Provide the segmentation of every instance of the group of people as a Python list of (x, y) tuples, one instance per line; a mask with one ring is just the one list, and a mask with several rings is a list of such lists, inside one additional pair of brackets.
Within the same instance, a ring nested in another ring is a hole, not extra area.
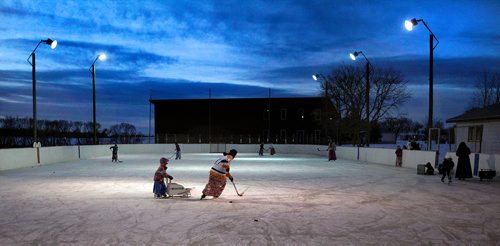
[[(464, 142), (461, 142), (458, 147), (456, 151), (456, 156), (458, 157), (458, 161), (455, 173), (455, 178), (460, 180), (464, 180), (467, 178), (472, 178), (472, 170), (469, 156), (471, 153), (471, 151)], [(444, 159), (442, 163), (438, 167), (439, 172), (442, 176), (441, 181), (444, 182), (445, 178), (448, 177), (448, 183), (452, 183), (452, 178), (450, 174), (453, 169), (455, 165), (450, 154), (447, 154)], [(396, 156), (396, 167), (402, 167), (402, 158), (403, 152), (400, 146), (398, 145), (395, 152)]]
[[(228, 179), (233, 183), (233, 177), (230, 173), (230, 164), (232, 160), (236, 157), (237, 153), (237, 149), (231, 149), (228, 153), (224, 152), (223, 156), (216, 160), (209, 172), (209, 177), (208, 182), (202, 192), (201, 200), (208, 196), (216, 198), (220, 196), (224, 190)], [(166, 172), (169, 159), (162, 157), (160, 160), (160, 164), (155, 173), (153, 178), (154, 182), (153, 188), (153, 192), (156, 198), (166, 198), (167, 196), (166, 192), (167, 188), (165, 181), (165, 179), (172, 180), (174, 176), (172, 176)]]
[[(209, 177), (208, 182), (202, 192), (200, 200), (208, 196), (216, 198), (220, 196), (224, 190), (228, 179), (233, 183), (233, 177), (230, 173), (230, 163), (235, 158), (238, 153), (236, 149), (231, 149), (228, 153), (224, 152), (222, 157), (216, 160), (209, 172)], [(467, 178), (472, 178), (472, 173), (469, 156), (471, 152), (464, 142), (461, 142), (458, 147), (456, 153), (458, 160), (455, 176), (460, 180), (464, 180)], [(153, 179), (154, 181), (153, 192), (156, 198), (166, 198), (166, 188), (165, 179), (173, 180), (173, 176), (172, 176), (166, 172), (169, 159), (162, 157), (160, 160), (160, 164), (155, 173)], [(447, 154), (444, 159), (442, 164), (438, 167), (439, 171), (442, 175), (441, 182), (444, 182), (446, 177), (448, 177), (448, 183), (452, 182), (451, 172), (455, 165), (450, 154)], [(335, 153), (336, 147), (333, 141), (330, 141), (326, 150), (328, 151), (328, 160), (336, 161), (336, 155)], [(402, 167), (402, 150), (400, 146), (397, 146), (396, 153), (396, 167)], [(118, 148), (116, 144), (110, 148), (113, 152), (112, 161), (117, 160), (117, 152)], [(181, 157), (179, 144), (175, 143), (176, 159), (180, 159)], [(263, 144), (260, 144), (259, 155), (263, 155)]]
[[(259, 156), (263, 156), (264, 151), (266, 151), (265, 147), (264, 149), (264, 145), (265, 144), (261, 143), (259, 149)], [(273, 145), (271, 144), (268, 150), (269, 150), (271, 156), (272, 155), (276, 154), (276, 151)]]

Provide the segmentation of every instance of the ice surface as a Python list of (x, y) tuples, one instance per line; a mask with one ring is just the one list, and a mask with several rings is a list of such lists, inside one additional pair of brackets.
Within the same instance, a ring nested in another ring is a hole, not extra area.
[(172, 160), (168, 170), (176, 182), (186, 187), (194, 187), (191, 198), (153, 199), (152, 180), (160, 155), (120, 155), (121, 163), (115, 164), (107, 157), (0, 172), (0, 245), (24, 245), (31, 244), (54, 245), (64, 244), (87, 245), (215, 245), (304, 245), (369, 244), (380, 245), (449, 244), (498, 245), (500, 241), (500, 184), (497, 180), (479, 182), (478, 178), (465, 181), (454, 180), (451, 185), (440, 183), (440, 177), (415, 175), (417, 170), (342, 160), (329, 163), (325, 157), (298, 155), (280, 155), (260, 157), (256, 154), (239, 154), (230, 167), (239, 192), (245, 192), (243, 197), (237, 196), (230, 181), (219, 199), (198, 200), (208, 179), (208, 171), (219, 154), (183, 154), (183, 160)]

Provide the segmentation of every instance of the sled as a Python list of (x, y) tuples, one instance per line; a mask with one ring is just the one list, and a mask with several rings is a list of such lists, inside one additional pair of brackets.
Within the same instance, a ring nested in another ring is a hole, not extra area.
[(171, 180), (168, 180), (166, 192), (168, 197), (172, 198), (173, 197), (178, 197), (187, 198), (191, 196), (191, 188), (185, 188), (185, 187), (181, 185), (176, 183), (172, 183)]

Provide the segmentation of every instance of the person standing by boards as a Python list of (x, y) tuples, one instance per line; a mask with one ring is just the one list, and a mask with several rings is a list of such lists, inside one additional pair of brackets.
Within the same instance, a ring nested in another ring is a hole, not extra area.
[(181, 158), (181, 149), (178, 143), (176, 141), (175, 146), (175, 152), (176, 156), (175, 160), (180, 160)]
[(328, 161), (333, 160), (334, 162), (337, 158), (336, 157), (336, 152), (335, 154), (336, 148), (336, 146), (332, 140), (330, 140), (330, 141), (327, 148), (328, 154)]
[(115, 145), (110, 147), (109, 149), (113, 150), (112, 151), (112, 162), (118, 162), (118, 147), (116, 143)]

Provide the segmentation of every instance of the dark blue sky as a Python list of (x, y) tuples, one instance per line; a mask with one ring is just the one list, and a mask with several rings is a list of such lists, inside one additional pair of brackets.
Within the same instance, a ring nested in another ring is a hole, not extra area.
[(48, 38), (57, 39), (59, 44), (54, 51), (44, 44), (37, 49), (37, 93), (38, 119), (57, 119), (92, 121), (92, 78), (88, 69), (99, 52), (106, 52), (108, 60), (96, 62), (97, 80), (97, 119), (104, 127), (123, 122), (133, 123), (145, 134), (148, 130), (149, 102), (150, 90), (154, 98), (206, 98), (211, 87), (213, 97), (267, 97), (269, 87), (273, 96), (319, 96), (319, 84), (311, 79), (313, 72), (327, 74), (338, 65), (349, 64), (363, 66), (363, 62), (350, 60), (348, 54), (354, 51), (363, 51), (375, 67), (393, 68), (402, 72), (413, 98), (401, 109), (405, 116), (423, 122), (427, 118), (428, 102), (428, 31), (420, 24), (411, 33), (404, 30), (404, 19), (423, 18), (441, 42), (435, 51), (434, 100), (434, 117), (442, 121), (462, 113), (469, 105), (475, 82), (482, 72), (499, 72), (500, 62), (500, 0), (468, 1), (451, 0), (431, 1), (322, 1), (306, 0), (284, 1), (15, 1), (5, 0), (0, 3), (0, 30), (2, 34), (0, 45), (0, 116), (32, 116), (31, 67), (26, 60), (39, 41)]

